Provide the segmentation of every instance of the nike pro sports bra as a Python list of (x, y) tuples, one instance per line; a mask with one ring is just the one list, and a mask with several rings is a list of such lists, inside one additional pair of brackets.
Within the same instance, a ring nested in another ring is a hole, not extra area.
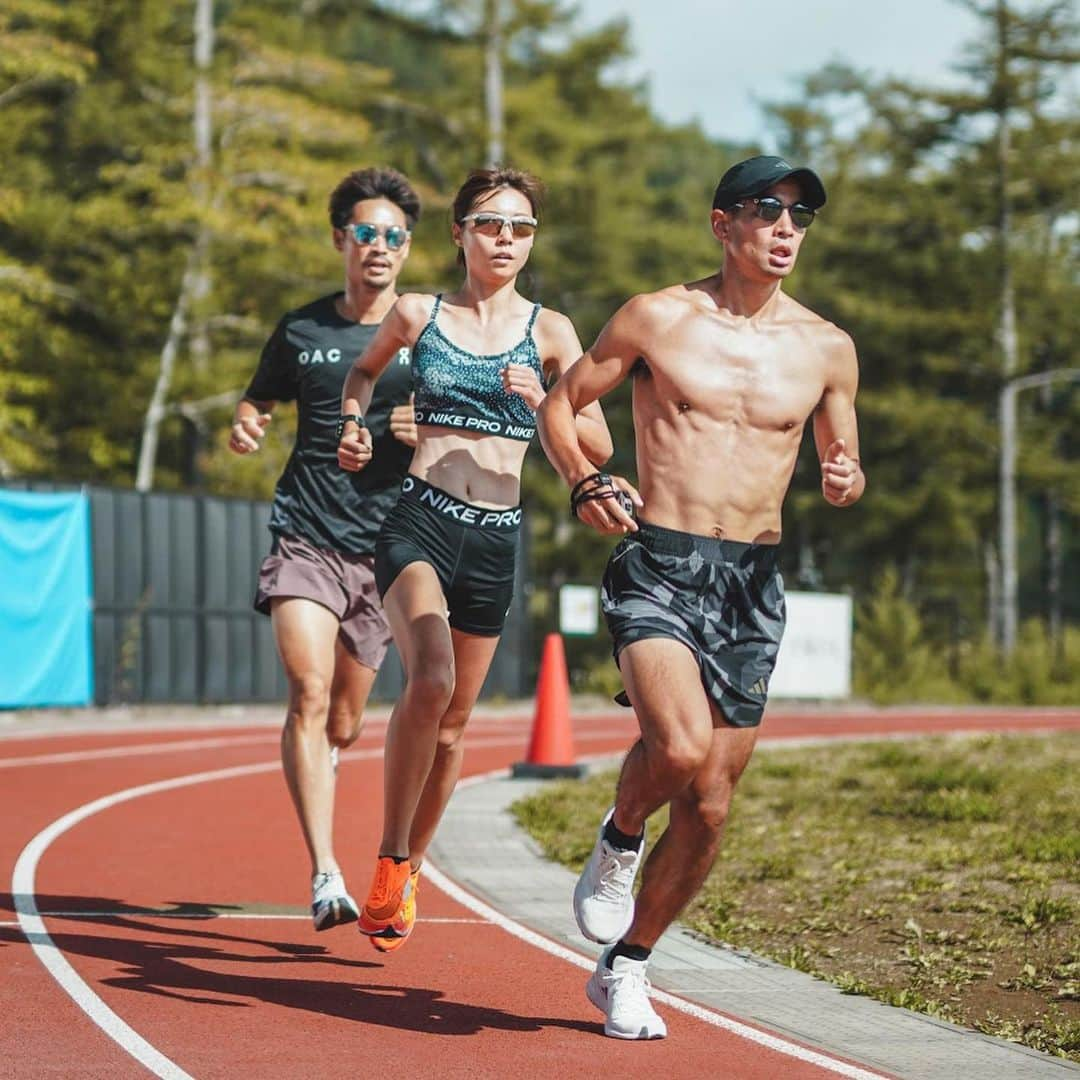
[(454, 344), (440, 331), (436, 319), (443, 298), (438, 294), (430, 318), (413, 347), (414, 404), (416, 425), (437, 426), (527, 441), (535, 434), (535, 413), (518, 394), (505, 391), (500, 373), (508, 363), (529, 365), (544, 384), (544, 376), (532, 330), (541, 305), (535, 304), (523, 339), (508, 351), (498, 354), (474, 354)]

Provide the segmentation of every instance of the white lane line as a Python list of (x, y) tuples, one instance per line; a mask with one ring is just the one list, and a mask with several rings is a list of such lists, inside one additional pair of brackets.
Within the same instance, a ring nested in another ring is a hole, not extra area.
[[(100, 812), (125, 802), (145, 796), (213, 781), (239, 778), (279, 769), (281, 762), (276, 758), (270, 761), (196, 773), (125, 789), (89, 802), (60, 817), (36, 835), (22, 850), (13, 869), (11, 888), (19, 926), (38, 958), (61, 987), (108, 1036), (155, 1075), (170, 1080), (194, 1080), (186, 1072), (162, 1054), (115, 1013), (91, 988), (61, 952), (47, 931), (43, 914), (37, 907), (35, 893), (37, 868), (43, 855), (53, 842), (76, 825)], [(521, 737), (475, 738), (470, 745), (476, 749), (521, 744)], [(353, 751), (349, 756), (354, 760), (381, 757), (382, 749)]]
[[(0, 769), (21, 766), (34, 766), (72, 763), (112, 758), (123, 758), (166, 753), (192, 752), (200, 750), (277, 743), (280, 735), (268, 733), (259, 735), (227, 736), (204, 739), (193, 739), (159, 743), (148, 743), (9, 758), (0, 758)], [(633, 733), (621, 727), (610, 727), (575, 733), (576, 741), (606, 739), (622, 735), (629, 736)], [(494, 735), (486, 735), (484, 745), (521, 744), (524, 752), (527, 741), (525, 734), (512, 735), (508, 733), (501, 742), (490, 741)], [(367, 756), (371, 753), (358, 747), (341, 753), (341, 762), (346, 763), (361, 756)], [(380, 735), (380, 751), (382, 731), (365, 729), (360, 741), (369, 743), (371, 735)], [(492, 733), (497, 730), (493, 724), (487, 726)]]
[[(115, 910), (98, 912), (78, 911), (38, 911), (41, 918), (104, 919), (124, 920), (129, 919), (171, 919), (203, 922), (221, 919), (238, 920), (256, 920), (311, 921), (310, 914), (284, 913), (209, 913), (205, 914), (149, 911), (122, 911)], [(488, 920), (481, 918), (418, 917), (417, 922), (428, 923), (481, 925), (488, 924)], [(0, 921), (0, 926), (19, 927), (19, 921)]]
[(146, 743), (114, 747), (7, 758), (0, 758), (0, 768), (9, 768), (19, 766), (57, 764), (164, 753), (183, 752), (245, 745), (277, 743), (279, 735), (267, 733), (258, 735), (230, 736), (156, 743)]
[[(120, 736), (139, 737), (149, 734), (242, 729), (280, 731), (281, 719), (271, 719), (241, 721), (231, 715), (223, 714), (210, 720), (120, 722), (116, 721), (87, 721), (54, 726), (37, 731), (27, 730), (32, 721), (18, 720), (16, 729), (0, 727), (0, 744), (79, 736), (95, 737)], [(983, 733), (1027, 731), (1031, 725), (1034, 732), (1073, 730), (1080, 719), (1080, 709), (1029, 708), (1021, 710), (929, 710), (919, 713), (903, 712), (902, 717), (923, 720), (941, 721), (953, 718), (986, 721), (986, 726), (966, 729)], [(635, 732), (634, 715), (630, 709), (613, 709), (609, 711), (579, 712), (572, 717), (576, 736), (585, 726), (595, 723), (624, 723)], [(533, 713), (476, 715), (470, 721), (470, 730), (483, 728), (528, 729), (533, 722)], [(386, 729), (387, 719), (381, 708), (368, 719), (363, 730), (365, 734)], [(850, 714), (838, 709), (835, 715), (857, 721), (880, 718), (888, 715), (888, 711)], [(956, 728), (937, 727), (927, 730), (902, 730), (896, 734), (908, 736), (947, 734)], [(789, 719), (793, 714), (779, 711), (773, 720)], [(798, 715), (813, 718), (816, 714), (811, 712)], [(771, 738), (787, 738), (781, 734)]]
[(96, 1024), (125, 1051), (163, 1080), (194, 1080), (187, 1073), (148, 1042), (114, 1012), (86, 983), (62, 953), (48, 933), (35, 897), (37, 867), (43, 854), (54, 841), (75, 825), (105, 809), (142, 796), (209, 781), (250, 775), (279, 768), (281, 763), (276, 759), (268, 762), (200, 773), (130, 788), (87, 803), (56, 820), (35, 836), (19, 855), (12, 876), (12, 891), (19, 923), (37, 957), (58, 983)]
[[(256, 735), (222, 736), (213, 738), (180, 740), (171, 742), (131, 744), (124, 746), (7, 758), (0, 757), (0, 769), (18, 767), (64, 764), (101, 759), (125, 758), (168, 753), (192, 752), (207, 749), (276, 743), (279, 737), (276, 732)], [(1005, 733), (999, 728), (966, 729), (908, 732), (867, 733), (855, 731), (805, 736), (765, 733), (759, 740), (760, 744), (796, 746), (857, 742), (903, 741), (922, 736), (947, 735), (958, 737), (974, 737), (989, 733)], [(588, 730), (579, 729), (573, 733), (574, 741), (583, 742), (625, 735), (629, 739), (636, 738), (636, 730), (631, 724)], [(520, 730), (515, 727), (490, 721), (470, 724), (470, 731), (485, 727), (488, 732)], [(376, 724), (366, 728), (361, 736), (361, 743), (384, 735), (385, 726)], [(1065, 728), (1032, 726), (1018, 729), (1030, 734), (1052, 733)], [(356, 749), (342, 754), (343, 763), (356, 756)]]
[[(61, 987), (100, 1029), (155, 1075), (166, 1080), (195, 1080), (147, 1041), (106, 1004), (67, 960), (48, 932), (35, 897), (37, 865), (52, 843), (79, 823), (107, 809), (138, 798), (213, 781), (235, 779), (276, 770), (281, 766), (277, 758), (269, 761), (195, 773), (125, 789), (97, 799), (72, 810), (41, 830), (21, 851), (12, 874), (11, 889), (19, 925), (38, 959)], [(879, 1074), (856, 1070), (667, 994), (657, 993), (657, 998), (679, 1010), (794, 1057), (816, 1063), (855, 1080), (879, 1080)], [(588, 970), (594, 965), (587, 957), (557, 945), (516, 923), (471, 896), (429, 863), (425, 876), (444, 893), (484, 919), (532, 945)], [(474, 738), (469, 747), (477, 749), (521, 744), (520, 737)], [(352, 752), (352, 760), (378, 758), (382, 748)], [(461, 783), (478, 783), (506, 773), (506, 766)], [(604, 737), (603, 731), (579, 734), (581, 742)], [(612, 734), (624, 735), (621, 727)]]
[[(881, 1080), (886, 1075), (849, 1064), (714, 1012), (698, 1004), (654, 988), (650, 993), (653, 998), (679, 1011), (784, 1055), (812, 1064), (853, 1080)], [(507, 917), (463, 889), (444, 874), (429, 860), (424, 869), (426, 879), (459, 903), (525, 942), (590, 972), (595, 968), (595, 960), (548, 939)], [(505, 768), (470, 778), (459, 781), (458, 787), (470, 786), (505, 776)]]
[(280, 732), (281, 720), (239, 722), (230, 717), (211, 719), (196, 718), (188, 721), (141, 723), (102, 722), (91, 720), (55, 726), (33, 727), (33, 720), (19, 720), (18, 726), (0, 731), (0, 744), (12, 742), (35, 742), (54, 739), (80, 737), (102, 738), (114, 736), (141, 737), (147, 735), (178, 733), (192, 734), (200, 732), (211, 734), (227, 731), (232, 732), (263, 730)]
[[(88, 722), (30, 730), (31, 720), (18, 730), (0, 730), (0, 742), (37, 741), (54, 738), (126, 736), (130, 737), (181, 732), (190, 734), (201, 731), (212, 735), (223, 730), (234, 732), (262, 730), (272, 733), (280, 732), (282, 719), (242, 722), (237, 722), (231, 715), (212, 719), (195, 719), (188, 721), (133, 723)], [(530, 727), (533, 722), (533, 714), (515, 715), (474, 715), (469, 721), (470, 729), (517, 729)], [(363, 733), (385, 731), (390, 714), (382, 715), (381, 711), (366, 717)], [(613, 719), (613, 713), (581, 714), (573, 718), (575, 724), (588, 724), (598, 719), (609, 722)]]

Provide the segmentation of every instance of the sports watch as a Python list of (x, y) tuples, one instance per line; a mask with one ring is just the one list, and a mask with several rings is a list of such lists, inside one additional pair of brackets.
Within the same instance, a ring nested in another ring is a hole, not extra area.
[(350, 421), (356, 423), (358, 427), (362, 428), (366, 426), (365, 421), (363, 416), (359, 414), (344, 414), (338, 418), (336, 433), (338, 441), (342, 438), (345, 424)]

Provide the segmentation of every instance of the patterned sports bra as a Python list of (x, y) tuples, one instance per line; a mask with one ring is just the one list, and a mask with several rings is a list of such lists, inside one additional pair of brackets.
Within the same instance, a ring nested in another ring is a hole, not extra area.
[(497, 354), (474, 354), (454, 344), (443, 334), (436, 321), (443, 297), (438, 294), (430, 318), (413, 346), (412, 363), (415, 391), (414, 404), (416, 425), (452, 428), (524, 441), (530, 441), (535, 432), (535, 413), (518, 394), (505, 391), (500, 372), (509, 363), (526, 364), (536, 372), (543, 386), (544, 376), (532, 330), (542, 305), (535, 304), (522, 340), (508, 351)]

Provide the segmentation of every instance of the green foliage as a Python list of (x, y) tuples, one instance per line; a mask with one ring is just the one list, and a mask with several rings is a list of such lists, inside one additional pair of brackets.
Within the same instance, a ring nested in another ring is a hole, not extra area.
[(856, 693), (883, 704), (910, 700), (916, 695), (927, 695), (931, 700), (951, 697), (948, 673), (941, 654), (927, 641), (921, 616), (916, 606), (901, 594), (899, 575), (891, 566), (882, 573), (869, 597), (857, 615), (854, 639), (854, 684)]
[[(878, 78), (835, 65), (808, 78), (801, 102), (770, 110), (784, 149), (822, 164), (828, 173), (830, 199), (801, 256), (795, 292), (853, 335), (861, 358), (860, 425), (862, 458), (870, 481), (865, 497), (840, 526), (814, 493), (812, 454), (801, 461), (789, 506), (806, 564), (820, 566), (825, 584), (845, 583), (867, 597), (883, 564), (900, 567), (905, 598), (922, 619), (921, 638), (938, 646), (979, 639), (985, 620), (987, 563), (995, 554), (998, 396), (1003, 371), (999, 340), (1003, 254), (1003, 195), (1011, 206), (1008, 253), (1015, 290), (1021, 373), (1074, 366), (1079, 313), (1074, 185), (1080, 177), (1075, 145), (1080, 127), (1058, 76), (1077, 51), (1077, 19), (1068, 4), (1045, 3), (1005, 10), (1004, 38), (999, 37), (994, 4), (977, 8), (981, 30), (964, 57), (962, 90), (945, 90)], [(1076, 498), (1075, 423), (1080, 394), (1072, 382), (1048, 392), (1021, 395), (1021, 455), (1017, 481), (1023, 504), (1021, 586), (1023, 615), (1043, 615), (1052, 603), (1075, 619), (1080, 613), (1080, 594), (1073, 585), (1053, 599), (1046, 594), (1045, 543), (1052, 515)], [(926, 655), (900, 656), (903, 671), (942, 666)], [(1011, 148), (1002, 160), (997, 126), (1007, 114)], [(910, 692), (929, 698), (940, 694), (938, 670), (929, 688), (911, 685)], [(884, 671), (866, 676), (889, 701)], [(1076, 540), (1068, 539), (1070, 560), (1077, 557)]]
[[(1070, 1058), (1080, 1053), (1075, 1006), (1080, 965), (1080, 881), (1077, 877), (1075, 779), (1080, 762), (1080, 734), (954, 736), (809, 747), (761, 746), (740, 782), (716, 866), (680, 918), (694, 931), (832, 981), (847, 993), (867, 995)], [(578, 870), (594, 842), (596, 824), (610, 804), (615, 776), (611, 773), (550, 786), (511, 808), (548, 856)], [(663, 811), (649, 823), (649, 842), (656, 844), (666, 824)]]
[(957, 668), (958, 678), (976, 701), (1052, 705), (1068, 705), (1080, 699), (1080, 671), (1076, 666), (1080, 656), (1080, 633), (1073, 627), (1067, 628), (1060, 642), (1051, 640), (1044, 625), (1034, 618), (1022, 625), (1016, 652), (1004, 660), (997, 649), (986, 639), (965, 643), (958, 649)]
[(1080, 629), (1067, 627), (1060, 640), (1053, 640), (1041, 620), (1029, 619), (1022, 626), (1016, 651), (1007, 658), (985, 635), (952, 644), (943, 649), (935, 647), (918, 607), (901, 592), (899, 575), (891, 566), (881, 574), (872, 591), (856, 613), (853, 660), (855, 693), (882, 705), (914, 700), (939, 703), (970, 701), (989, 704), (1068, 705), (1080, 701)]
[[(216, 5), (215, 48), (208, 77), (213, 108), (212, 165), (198, 168), (192, 139), (194, 3), (65, 4), (57, 0), (8, 0), (0, 23), (0, 473), (127, 486), (133, 481), (143, 421), (185, 271), (198, 249), (210, 286), (193, 304), (166, 407), (155, 484), (267, 497), (288, 451), (291, 421), (280, 412), (265, 452), (240, 468), (224, 447), (230, 396), (242, 392), (270, 328), (284, 310), (336, 285), (341, 266), (329, 244), (325, 197), (344, 172), (369, 163), (392, 163), (412, 176), (426, 202), (402, 285), (437, 290), (458, 279), (446, 212), (461, 177), (486, 158), (481, 0), (240, 0)], [(984, 641), (988, 567), (996, 549), (997, 401), (1002, 369), (997, 340), (1002, 246), (996, 117), (1008, 106), (1012, 261), (1022, 373), (1070, 367), (1080, 330), (1077, 121), (1054, 96), (1059, 60), (1075, 52), (1076, 20), (1064, 3), (1044, 3), (1007, 14), (1007, 68), (1001, 68), (992, 10), (979, 8), (980, 33), (963, 58), (966, 84), (950, 91), (877, 78), (835, 64), (809, 76), (801, 92), (766, 113), (784, 151), (812, 162), (825, 177), (831, 198), (803, 249), (791, 292), (853, 335), (861, 357), (860, 421), (868, 494), (842, 515), (820, 499), (816, 456), (807, 438), (786, 505), (785, 571), (790, 586), (853, 590), (860, 606), (856, 685), (875, 700), (1076, 701), (1076, 642), (1070, 632), (1051, 645), (1033, 623), (1008, 665)], [(623, 21), (582, 33), (572, 8), (558, 0), (514, 0), (505, 4), (506, 159), (537, 172), (549, 185), (545, 219), (523, 287), (539, 301), (570, 314), (586, 344), (628, 296), (714, 271), (719, 256), (706, 222), (713, 187), (724, 167), (754, 149), (710, 141), (695, 126), (667, 127), (652, 116), (641, 88), (617, 77), (630, 43)], [(1061, 522), (1063, 566), (1080, 558), (1080, 386), (1063, 382), (1045, 393), (1021, 395), (1022, 611), (1031, 620), (1055, 611), (1080, 620), (1080, 575), (1063, 572), (1056, 595), (1047, 592), (1050, 525)], [(536, 448), (526, 463), (523, 496), (530, 509), (531, 604), (538, 632), (555, 626), (554, 591), (565, 581), (597, 583), (611, 543), (566, 519), (566, 494)], [(607, 694), (619, 686), (605, 636), (570, 644), (574, 685)], [(604, 402), (617, 446), (611, 469), (635, 476), (629, 387)]]

